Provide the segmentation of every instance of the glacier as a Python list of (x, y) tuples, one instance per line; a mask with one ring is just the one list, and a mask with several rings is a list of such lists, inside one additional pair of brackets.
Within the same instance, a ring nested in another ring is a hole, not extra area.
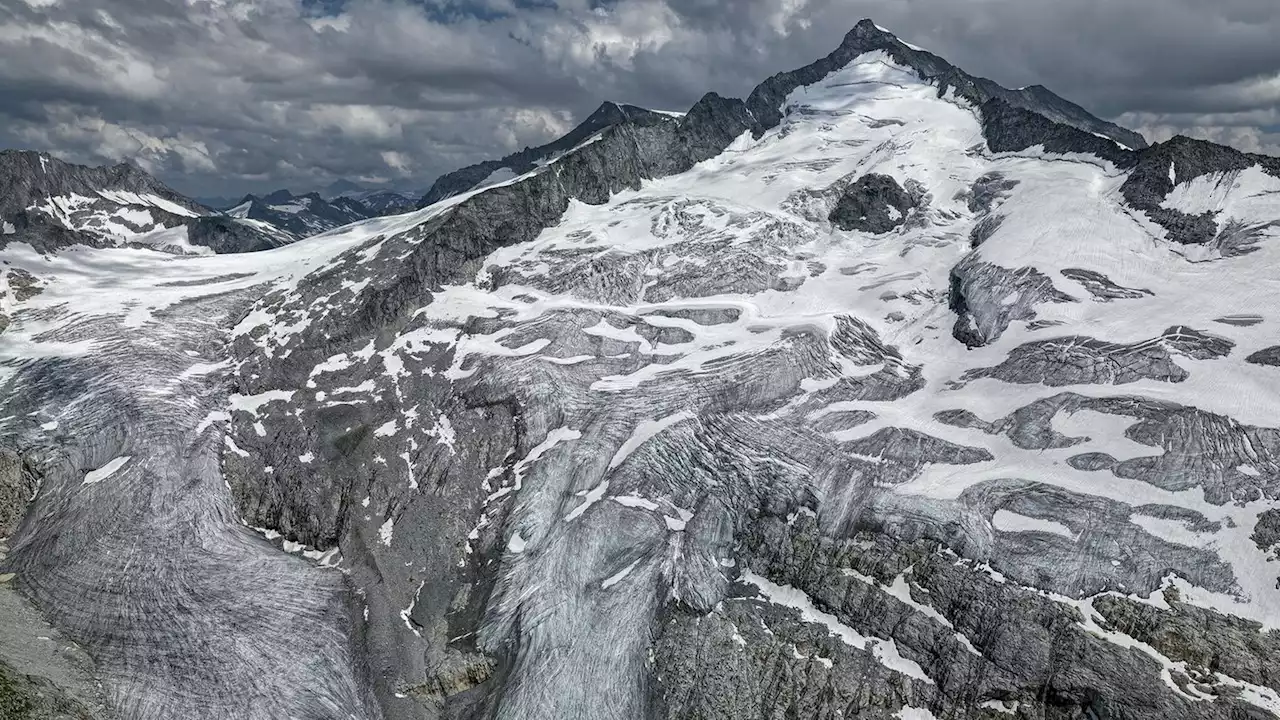
[(47, 247), (11, 240), (1, 251), (0, 487), (23, 499), (21, 517), (2, 516), (8, 581), (84, 658), (77, 667), (102, 682), (102, 717), (159, 718), (1270, 718), (1280, 715), (1280, 535), (1277, 353), (1280, 161), (1182, 138), (1153, 145), (1036, 86), (1007, 91), (863, 21), (827, 59), (765, 81), (744, 101), (709, 94), (685, 114), (649, 113), (607, 103), (587, 130), (550, 149), (453, 173), (416, 212), (363, 221), (258, 253), (186, 255), (139, 247)]

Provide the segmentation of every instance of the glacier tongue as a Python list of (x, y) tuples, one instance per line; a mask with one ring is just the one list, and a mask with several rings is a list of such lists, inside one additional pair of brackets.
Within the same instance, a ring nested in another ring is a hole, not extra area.
[(1093, 134), (1056, 125), (1044, 143), (992, 151), (990, 107), (964, 86), (921, 73), (890, 47), (773, 81), (750, 102), (779, 102), (773, 125), (743, 103), (708, 95), (689, 114), (608, 125), (553, 159), (412, 212), (357, 224), (254, 256), (171, 259), (143, 250), (80, 250), (45, 259), (11, 245), (6, 298), (4, 431), (40, 470), (43, 483), (13, 541), (20, 587), (94, 654), (128, 717), (279, 717), (650, 717), (1002, 717), (1262, 718), (1277, 711), (1280, 593), (1270, 561), (1280, 549), (1280, 441), (1274, 346), (1280, 180), (1265, 167), (1178, 174), (1154, 208), (1212, 219), (1219, 236), (1190, 247), (1130, 198), (1141, 159), (1123, 148), (1096, 155)]

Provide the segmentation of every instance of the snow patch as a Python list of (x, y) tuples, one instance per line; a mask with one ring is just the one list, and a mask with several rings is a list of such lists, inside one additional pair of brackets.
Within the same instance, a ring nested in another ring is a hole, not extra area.
[(995, 512), (991, 522), (995, 529), (1002, 532), (1042, 532), (1059, 535), (1075, 541), (1076, 536), (1068, 527), (1058, 522), (1025, 516), (1008, 510), (1000, 509)]
[(603, 581), (601, 584), (601, 589), (608, 589), (617, 584), (627, 577), (643, 559), (639, 557), (621, 570)]
[(645, 420), (638, 424), (629, 438), (619, 449), (612, 458), (608, 466), (610, 470), (616, 468), (629, 456), (642, 445), (669, 427), (685, 420), (691, 419), (695, 416), (686, 410), (657, 420)]
[(88, 485), (95, 484), (104, 480), (110, 477), (124, 466), (131, 460), (131, 456), (121, 456), (113, 459), (97, 469), (88, 472), (85, 476), (82, 485)]

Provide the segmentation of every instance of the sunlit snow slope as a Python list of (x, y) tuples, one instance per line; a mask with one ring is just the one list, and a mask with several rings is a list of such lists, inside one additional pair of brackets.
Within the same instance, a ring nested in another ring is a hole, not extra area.
[(1280, 592), (1277, 587), (1280, 371), (1278, 365), (1280, 171), (1273, 161), (1182, 139), (1144, 149), (1064, 101), (1004, 96), (864, 21), (827, 60), (765, 82), (745, 103), (708, 95), (686, 115), (608, 126), (544, 165), (409, 214), (365, 222), (252, 256), (174, 259), (146, 251), (75, 250), (47, 259), (19, 246), (3, 251), (12, 325), (0, 338), (8, 370), (4, 438), (41, 481), (5, 561), (25, 594), (94, 655), (124, 717), (593, 718), (1271, 718), (1280, 712)]

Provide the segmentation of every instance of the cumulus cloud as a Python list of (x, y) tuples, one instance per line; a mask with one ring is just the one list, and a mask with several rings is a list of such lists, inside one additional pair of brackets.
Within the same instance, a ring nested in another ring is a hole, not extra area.
[(1182, 132), (1262, 152), (1277, 152), (1280, 79), (1280, 15), (1272, 0), (1119, 0), (1103, 3), (1086, 0), (901, 0), (891, 3), (854, 0), (107, 0), (25, 0), (0, 7), (0, 145), (50, 150), (77, 162), (133, 160), (189, 194), (229, 194), (275, 187), (315, 188), (340, 177), (378, 179), (421, 189), (446, 170), (554, 138), (606, 99), (664, 109), (685, 109), (707, 90), (741, 96), (764, 77), (808, 62), (830, 51), (857, 20), (867, 16), (973, 72), (1012, 86), (1041, 83), (1096, 112), (1160, 139)]

